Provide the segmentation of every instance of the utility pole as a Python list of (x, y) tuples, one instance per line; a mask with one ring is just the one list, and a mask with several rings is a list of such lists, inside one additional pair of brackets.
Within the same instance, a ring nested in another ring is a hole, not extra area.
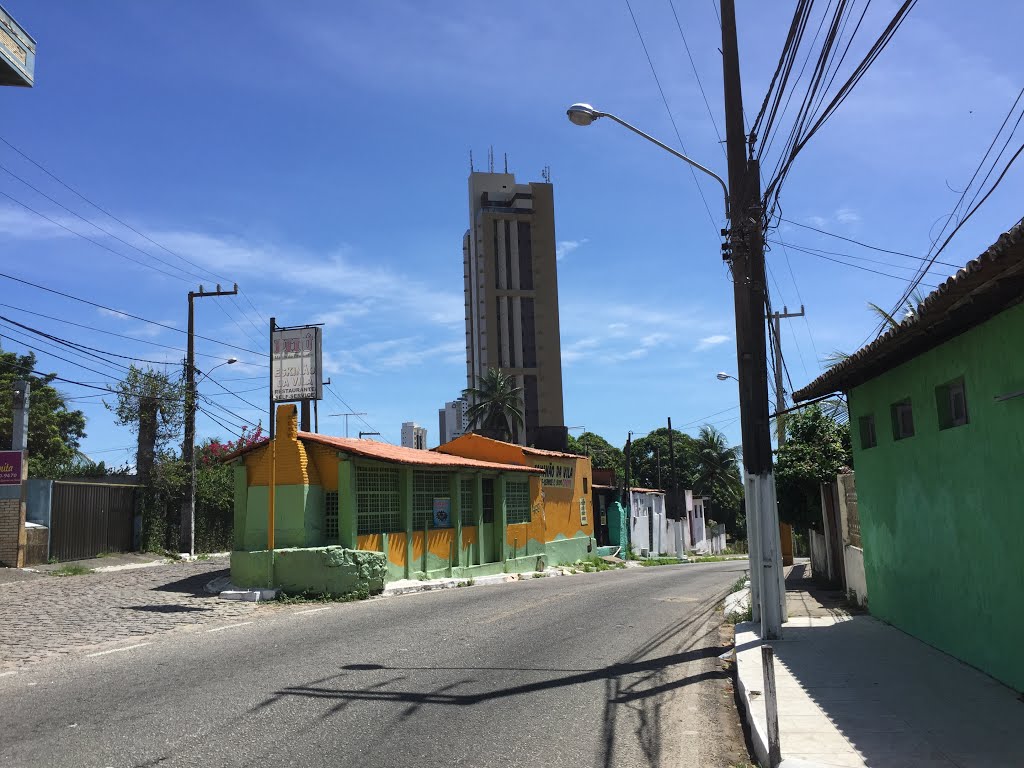
[(742, 426), (747, 518), (752, 540), (750, 552), (753, 612), (755, 619), (760, 618), (763, 641), (780, 638), (783, 618), (783, 589), (777, 513), (772, 461), (768, 396), (765, 322), (766, 288), (759, 166), (757, 161), (748, 155), (748, 141), (745, 133), (734, 0), (721, 0), (722, 45), (726, 135), (730, 201), (729, 211), (730, 227), (726, 255), (731, 261), (735, 305), (738, 373)]
[(662, 490), (661, 477), (660, 449), (660, 448), (657, 444), (655, 447), (656, 461), (656, 487), (658, 490)]
[(781, 447), (785, 442), (786, 437), (785, 428), (785, 419), (783, 413), (786, 407), (785, 392), (783, 385), (783, 364), (781, 346), (781, 319), (802, 317), (806, 314), (802, 304), (799, 313), (788, 313), (788, 307), (784, 306), (783, 312), (775, 312), (768, 315), (766, 318), (774, 322), (774, 351), (776, 395), (776, 412), (777, 446)]
[(677, 478), (675, 460), (674, 443), (671, 416), (667, 420), (671, 478), (670, 482), (671, 486), (672, 514), (676, 517), (673, 519), (679, 519), (678, 485)]
[(632, 432), (627, 432), (627, 440), (624, 451), (625, 457), (625, 476), (624, 480), (625, 490), (625, 498), (627, 511), (631, 510), (631, 496), (630, 492), (631, 470), (631, 438)]
[(205, 291), (201, 285), (198, 292), (188, 292), (187, 356), (186, 363), (185, 431), (182, 454), (183, 460), (189, 468), (189, 481), (181, 507), (179, 538), (180, 551), (193, 557), (195, 553), (195, 509), (196, 487), (195, 438), (196, 396), (196, 375), (194, 341), (194, 299), (206, 297), (234, 295), (239, 291), (236, 283), (231, 291), (223, 291), (218, 283), (215, 291)]
[(17, 528), (17, 547), (13, 565), (19, 568), (24, 566), (25, 552), (27, 544), (26, 534), (27, 488), (29, 455), (27, 450), (28, 442), (29, 418), (31, 384), (30, 380), (15, 380), (13, 386), (13, 401), (12, 450), (20, 451), (22, 455), (19, 504), (19, 514)]

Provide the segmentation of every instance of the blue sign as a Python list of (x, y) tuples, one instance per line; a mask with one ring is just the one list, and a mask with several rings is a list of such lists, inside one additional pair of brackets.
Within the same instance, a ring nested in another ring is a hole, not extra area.
[(449, 498), (435, 498), (433, 501), (433, 520), (435, 528), (444, 528), (451, 527), (451, 515), (450, 513), (451, 503)]

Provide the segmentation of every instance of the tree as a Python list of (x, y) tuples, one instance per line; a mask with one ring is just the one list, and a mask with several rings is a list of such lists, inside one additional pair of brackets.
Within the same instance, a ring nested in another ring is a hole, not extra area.
[(0, 446), (10, 447), (13, 435), (13, 384), (15, 380), (24, 379), (30, 381), (28, 444), (30, 477), (66, 477), (76, 462), (81, 439), (85, 437), (86, 420), (82, 411), (69, 409), (64, 395), (51, 385), (57, 375), (35, 373), (36, 359), (34, 354), (22, 355), (0, 351)]
[(723, 432), (711, 425), (704, 425), (700, 429), (696, 442), (697, 456), (697, 468), (694, 486), (695, 492), (710, 500), (711, 512), (709, 516), (731, 528), (735, 535), (745, 534), (745, 516), (743, 512), (743, 484), (740, 473), (740, 462), (741, 450), (738, 446), (729, 447)]
[(477, 386), (464, 389), (461, 395), (471, 403), (467, 413), (470, 427), (479, 429), (489, 436), (504, 440), (514, 439), (518, 429), (524, 425), (522, 397), (523, 388), (515, 386), (515, 377), (503, 375), (499, 369), (490, 368), (485, 375), (477, 377)]
[(624, 456), (623, 452), (596, 433), (585, 432), (577, 439), (569, 435), (568, 452), (589, 456), (593, 467), (603, 469), (613, 469), (615, 473), (615, 484), (619, 485), (624, 482)]
[(780, 519), (802, 529), (810, 527), (821, 530), (820, 484), (833, 478), (844, 468), (852, 464), (849, 425), (840, 423), (816, 404), (788, 416), (786, 420), (787, 442), (777, 450), (775, 473)]
[(146, 486), (150, 485), (156, 454), (180, 433), (184, 420), (184, 384), (180, 378), (174, 378), (166, 372), (160, 372), (150, 368), (144, 370), (132, 364), (126, 376), (115, 388), (117, 400), (115, 405), (105, 402), (105, 406), (115, 414), (117, 424), (130, 427), (137, 435), (136, 469), (140, 484)]
[[(667, 427), (660, 427), (647, 435), (633, 440), (631, 446), (631, 482), (636, 486), (657, 488), (668, 490), (673, 487), (673, 479), (671, 471), (671, 459), (669, 447), (669, 432)], [(696, 472), (697, 445), (693, 438), (679, 430), (672, 430), (672, 438), (675, 455), (676, 481), (680, 490), (693, 489)]]

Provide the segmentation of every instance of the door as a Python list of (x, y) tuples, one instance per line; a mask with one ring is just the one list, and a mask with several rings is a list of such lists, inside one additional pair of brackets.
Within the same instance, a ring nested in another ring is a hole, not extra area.
[(478, 533), (481, 551), (481, 563), (498, 562), (496, 541), (500, 541), (496, 535), (495, 519), (495, 482), (493, 478), (482, 478), (482, 512), (483, 524), (482, 529)]

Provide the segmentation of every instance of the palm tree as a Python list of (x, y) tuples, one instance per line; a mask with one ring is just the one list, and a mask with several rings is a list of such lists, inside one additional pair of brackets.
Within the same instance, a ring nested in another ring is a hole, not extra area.
[[(886, 331), (899, 328), (902, 323), (917, 316), (921, 306), (927, 298), (916, 288), (903, 306), (906, 311), (902, 319), (897, 318), (897, 316), (888, 312), (874, 302), (868, 302), (867, 306), (882, 322), (882, 330)], [(852, 357), (851, 353), (838, 350), (834, 350), (822, 360), (830, 369)]]
[(477, 386), (463, 389), (462, 397), (472, 403), (467, 411), (470, 427), (478, 428), (492, 436), (506, 440), (513, 439), (517, 428), (524, 426), (522, 394), (523, 388), (515, 386), (515, 377), (503, 375), (499, 369), (489, 368), (484, 376), (477, 376)]
[(743, 487), (739, 471), (741, 448), (728, 446), (725, 435), (713, 425), (706, 425), (700, 428), (696, 441), (697, 447), (697, 475), (695, 490), (701, 495), (712, 499), (716, 506), (737, 508), (741, 499)]

